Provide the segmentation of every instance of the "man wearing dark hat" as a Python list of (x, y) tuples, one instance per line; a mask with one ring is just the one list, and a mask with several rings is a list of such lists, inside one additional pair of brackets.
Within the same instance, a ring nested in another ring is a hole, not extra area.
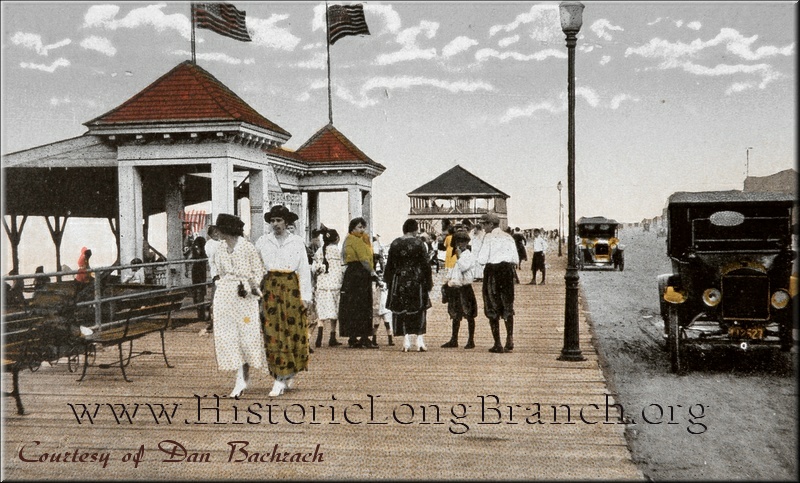
[(238, 398), (246, 388), (249, 380), (249, 369), (253, 368), (258, 369), (267, 366), (263, 338), (261, 334), (259, 303), (261, 295), (259, 285), (265, 272), (258, 251), (243, 235), (244, 223), (236, 216), (228, 214), (219, 214), (215, 223), (220, 239), (220, 243), (214, 257), (219, 279), (216, 283), (216, 288), (213, 301), (214, 311), (214, 337), (218, 370), (237, 370), (236, 384), (229, 397)]
[(267, 273), (261, 285), (263, 296), (261, 308), (269, 372), (276, 379), (269, 396), (276, 397), (293, 388), (295, 375), (308, 368), (309, 346), (307, 310), (312, 301), (311, 274), (305, 244), (301, 238), (288, 230), (288, 226), (292, 224), (299, 218), (285, 206), (275, 205), (264, 216), (265, 221), (271, 225), (272, 232), (261, 237), (257, 243)]
[[(515, 242), (512, 236), (500, 228), (500, 220), (498, 215), (494, 213), (487, 213), (481, 216), (481, 222), (486, 232), (477, 261), (484, 265), (483, 284), (482, 292), (484, 304), (484, 312), (489, 321), (494, 343), (493, 347), (489, 351), (495, 353), (512, 352), (514, 347), (513, 341), (514, 289), (516, 270), (519, 260)], [(507, 334), (505, 349), (501, 344), (499, 318), (504, 318)]]

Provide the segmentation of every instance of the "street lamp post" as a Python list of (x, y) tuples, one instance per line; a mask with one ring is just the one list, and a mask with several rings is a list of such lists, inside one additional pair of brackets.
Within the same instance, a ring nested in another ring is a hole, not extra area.
[(749, 177), (749, 151), (753, 149), (753, 147), (749, 147), (747, 148), (746, 149), (746, 177)]
[(563, 207), (561, 195), (562, 187), (562, 183), (560, 180), (557, 185), (557, 189), (559, 193), (559, 204), (558, 227), (558, 256), (562, 258), (562, 245), (563, 231), (562, 224), (563, 226), (562, 213), (562, 207)]
[(566, 43), (568, 50), (568, 174), (568, 211), (567, 268), (565, 276), (566, 288), (564, 338), (564, 344), (558, 360), (567, 361), (581, 361), (585, 360), (581, 353), (579, 341), (579, 318), (578, 305), (579, 275), (576, 267), (575, 244), (575, 129), (574, 121), (575, 103), (575, 88), (574, 84), (575, 72), (575, 49), (577, 41), (577, 35), (581, 28), (584, 5), (577, 1), (564, 1), (559, 4), (561, 26), (566, 38)]

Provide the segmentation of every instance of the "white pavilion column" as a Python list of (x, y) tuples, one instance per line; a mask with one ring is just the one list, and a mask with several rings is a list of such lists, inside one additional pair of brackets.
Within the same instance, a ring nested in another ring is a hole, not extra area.
[(119, 258), (121, 264), (126, 265), (134, 258), (142, 258), (144, 237), (143, 228), (142, 183), (141, 175), (137, 167), (130, 165), (120, 164), (118, 168), (118, 187), (119, 191), (118, 198), (120, 250)]
[(211, 171), (212, 213), (212, 223), (216, 221), (217, 217), (220, 213), (234, 214), (234, 191), (233, 166), (227, 158), (212, 160), (211, 167)]
[(362, 211), (362, 215), (367, 222), (368, 231), (373, 237), (376, 233), (374, 226), (374, 221), (372, 218), (372, 196), (371, 191), (363, 191)]
[(255, 170), (250, 172), (249, 181), (250, 217), (250, 237), (253, 242), (257, 241), (265, 232), (265, 222), (264, 220), (265, 206), (268, 205), (266, 185), (266, 177), (263, 170)]
[[(165, 195), (167, 255), (166, 256), (168, 260), (181, 260), (183, 257), (183, 223), (180, 215), (184, 210), (185, 206), (183, 193), (185, 178), (183, 175), (178, 178), (170, 181)], [(185, 266), (176, 264), (168, 266), (167, 275), (167, 286), (169, 287), (184, 284), (184, 278)]]
[(348, 190), (348, 208), (349, 218), (348, 222), (353, 219), (359, 217), (363, 216), (361, 190), (357, 187), (349, 187)]
[(306, 192), (300, 192), (300, 206), (296, 214), (298, 215), (298, 219), (295, 223), (296, 229), (296, 234), (303, 239), (304, 243), (308, 243), (309, 237), (307, 236), (309, 232), (308, 229), (308, 197)]
[(309, 241), (311, 237), (310, 234), (312, 230), (319, 228), (320, 220), (319, 211), (320, 207), (319, 202), (319, 192), (315, 191), (307, 191), (308, 219), (308, 225), (307, 234)]

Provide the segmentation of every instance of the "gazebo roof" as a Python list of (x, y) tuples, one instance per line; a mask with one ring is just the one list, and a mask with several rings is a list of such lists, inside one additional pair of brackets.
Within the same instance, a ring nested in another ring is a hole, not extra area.
[(408, 193), (408, 196), (452, 196), (501, 197), (505, 199), (510, 198), (508, 195), (482, 180), (459, 165), (457, 165), (431, 181)]
[(364, 153), (330, 123), (322, 128), (296, 150), (295, 154), (304, 161), (312, 165), (318, 163), (364, 163), (385, 169), (381, 164), (374, 161)]
[(291, 137), (290, 133), (260, 114), (226, 86), (206, 70), (188, 61), (184, 61), (119, 106), (96, 118), (84, 123), (91, 131), (127, 125), (136, 127), (146, 124), (176, 124), (220, 122), (234, 122), (245, 123), (275, 133), (285, 140)]

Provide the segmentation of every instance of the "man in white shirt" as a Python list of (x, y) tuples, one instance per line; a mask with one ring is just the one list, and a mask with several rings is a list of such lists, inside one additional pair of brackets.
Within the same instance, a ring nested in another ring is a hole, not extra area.
[[(481, 223), (486, 231), (478, 258), (478, 263), (484, 265), (483, 284), (482, 292), (484, 304), (484, 312), (488, 319), (494, 340), (494, 345), (489, 351), (495, 353), (512, 352), (514, 347), (513, 341), (514, 289), (516, 270), (519, 260), (516, 244), (512, 236), (501, 229), (499, 216), (494, 213), (488, 213), (481, 216)], [(504, 319), (506, 328), (506, 342), (505, 349), (501, 344), (499, 322), (500, 317)]]
[(213, 331), (213, 303), (216, 286), (216, 281), (219, 279), (218, 270), (215, 259), (215, 255), (218, 249), (220, 243), (218, 230), (215, 225), (211, 224), (207, 228), (207, 239), (205, 247), (205, 251), (208, 259), (209, 273), (212, 282), (210, 288), (210, 298), (212, 303), (209, 307), (209, 317), (210, 321), (207, 327), (201, 330), (201, 336)]
[(542, 275), (541, 284), (545, 284), (546, 267), (545, 262), (545, 252), (548, 248), (548, 245), (545, 239), (542, 235), (541, 230), (537, 228), (534, 230), (533, 251), (533, 256), (531, 268), (532, 270), (532, 280), (529, 284), (536, 285), (536, 279), (537, 271), (541, 271)]

